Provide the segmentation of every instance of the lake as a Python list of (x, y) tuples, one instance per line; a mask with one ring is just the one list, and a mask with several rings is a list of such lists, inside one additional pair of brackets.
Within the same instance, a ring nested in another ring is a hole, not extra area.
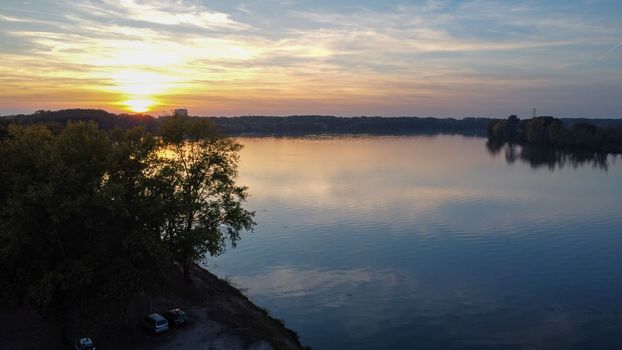
[(253, 233), (244, 233), (238, 247), (206, 262), (206, 266), (220, 277), (227, 277), (253, 300), (298, 333), (303, 343), (317, 349), (622, 349), (622, 165), (612, 156), (597, 158), (491, 145), (483, 137), (441, 136), (365, 137), (241, 138), (240, 183), (249, 187), (248, 209), (256, 211), (257, 227)]

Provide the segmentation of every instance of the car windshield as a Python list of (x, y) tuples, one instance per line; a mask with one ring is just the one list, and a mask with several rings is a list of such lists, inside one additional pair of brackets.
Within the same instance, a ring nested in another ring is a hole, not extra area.
[(159, 326), (165, 325), (166, 323), (166, 321), (164, 320), (160, 320), (155, 323)]

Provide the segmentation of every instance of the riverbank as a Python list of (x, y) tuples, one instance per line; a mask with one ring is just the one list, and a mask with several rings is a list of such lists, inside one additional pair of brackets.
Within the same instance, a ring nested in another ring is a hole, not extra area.
[[(192, 269), (192, 282), (184, 282), (180, 272), (174, 267), (160, 290), (149, 292), (137, 297), (128, 310), (128, 323), (115, 325), (108, 322), (97, 322), (97, 318), (107, 318), (106, 305), (102, 305), (102, 310), (89, 322), (84, 322), (77, 327), (82, 330), (82, 336), (92, 336), (100, 349), (156, 349), (160, 350), (179, 349), (251, 349), (256, 350), (305, 349), (300, 343), (296, 333), (286, 328), (283, 322), (270, 316), (265, 310), (255, 305), (237, 289), (208, 271), (196, 265)], [(23, 310), (0, 314), (0, 338), (4, 341), (3, 350), (55, 348), (49, 344), (60, 344), (50, 336), (42, 336), (46, 324), (34, 313)], [(141, 321), (143, 316), (152, 312), (161, 312), (176, 307), (186, 310), (190, 318), (189, 325), (156, 336), (149, 334), (141, 328)]]

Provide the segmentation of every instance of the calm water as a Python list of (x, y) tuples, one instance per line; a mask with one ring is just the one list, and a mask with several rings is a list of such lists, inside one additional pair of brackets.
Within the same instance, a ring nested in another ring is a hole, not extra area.
[(250, 187), (249, 207), (256, 211), (256, 232), (244, 235), (238, 247), (206, 263), (217, 275), (228, 276), (254, 300), (299, 333), (304, 344), (320, 349), (622, 349), (622, 165), (611, 157), (583, 165), (577, 159), (486, 147), (486, 139), (455, 136), (409, 137), (282, 138), (242, 138), (240, 182)]

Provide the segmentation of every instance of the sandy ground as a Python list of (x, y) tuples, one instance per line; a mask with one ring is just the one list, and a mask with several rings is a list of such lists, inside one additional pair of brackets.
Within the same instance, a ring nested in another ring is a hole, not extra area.
[(213, 350), (272, 350), (273, 348), (265, 341), (261, 340), (252, 342), (249, 345), (243, 338), (236, 334), (236, 330), (225, 326), (220, 323), (209, 318), (209, 312), (205, 307), (192, 309), (187, 312), (190, 317), (188, 325), (170, 330), (165, 334), (157, 335), (152, 336), (163, 343), (149, 348), (156, 350), (174, 350), (178, 349)]

